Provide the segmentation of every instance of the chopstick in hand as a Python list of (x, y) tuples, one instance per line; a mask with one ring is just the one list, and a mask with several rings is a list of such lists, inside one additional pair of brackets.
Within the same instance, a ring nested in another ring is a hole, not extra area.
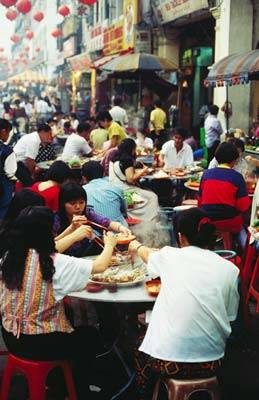
[(109, 229), (103, 226), (89, 220), (88, 219), (86, 224), (88, 225), (92, 225), (90, 226), (96, 227), (103, 230), (108, 231)]

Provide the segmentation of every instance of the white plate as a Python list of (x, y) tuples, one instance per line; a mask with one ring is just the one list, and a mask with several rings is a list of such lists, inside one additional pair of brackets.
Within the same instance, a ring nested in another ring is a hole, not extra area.
[(116, 283), (110, 282), (104, 282), (96, 281), (92, 279), (89, 279), (89, 282), (92, 283), (98, 284), (106, 286), (115, 286), (113, 285), (125, 287), (133, 286), (142, 282), (146, 279), (146, 276), (144, 276), (134, 281), (126, 282), (120, 282)]

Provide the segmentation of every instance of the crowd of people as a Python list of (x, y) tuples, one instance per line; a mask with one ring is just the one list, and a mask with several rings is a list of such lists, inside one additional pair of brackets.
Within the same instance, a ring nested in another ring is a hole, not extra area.
[[(38, 126), (36, 131), (26, 133), (27, 118), (31, 111), (27, 103), (16, 102), (16, 113), (5, 104), (3, 117), (0, 121), (0, 250), (2, 278), (0, 287), (2, 326), (3, 337), (9, 351), (17, 356), (39, 360), (69, 359), (74, 361), (74, 378), (79, 399), (91, 398), (89, 375), (87, 371), (91, 368), (100, 344), (100, 338), (95, 329), (88, 327), (82, 329), (72, 326), (65, 313), (64, 299), (69, 293), (84, 289), (92, 273), (105, 271), (109, 266), (117, 240), (113, 233), (132, 234), (128, 224), (130, 218), (135, 218), (143, 224), (152, 223), (154, 228), (159, 220), (159, 196), (142, 179), (149, 174), (149, 168), (137, 160), (138, 148), (146, 154), (153, 154), (157, 167), (170, 172), (193, 166), (196, 146), (192, 147), (185, 129), (178, 127), (169, 132), (166, 128), (166, 115), (158, 100), (150, 116), (150, 132), (129, 133), (127, 129), (129, 121), (120, 100), (115, 98), (114, 107), (109, 111), (100, 112), (95, 118), (79, 121), (75, 113), (66, 117), (45, 99), (40, 99), (37, 104)], [(222, 129), (217, 118), (218, 106), (212, 105), (205, 121), (206, 141), (209, 165), (202, 175), (196, 207), (178, 214), (173, 224), (179, 247), (167, 246), (157, 251), (136, 240), (131, 241), (128, 250), (133, 259), (137, 254), (146, 264), (150, 275), (161, 277), (162, 288), (154, 307), (150, 323), (141, 332), (135, 353), (136, 385), (132, 399), (151, 398), (152, 384), (159, 374), (179, 378), (193, 378), (213, 376), (220, 367), (231, 328), (230, 323), (236, 319), (239, 304), (238, 283), (238, 268), (213, 252), (217, 231), (225, 231), (238, 235), (247, 230), (247, 221), (251, 204), (246, 183), (247, 174), (258, 166), (259, 162), (251, 157), (244, 159), (244, 141), (229, 136), (220, 144)], [(19, 132), (23, 133), (14, 146), (7, 144), (14, 120), (19, 124)], [(139, 199), (132, 208), (128, 207), (125, 194), (133, 191)], [(259, 200), (257, 183), (252, 209), (253, 219), (257, 217)], [(71, 161), (78, 162), (84, 157), (89, 159), (74, 173)], [(47, 171), (43, 170), (40, 162), (53, 160)], [(60, 146), (58, 135), (65, 136), (65, 146)], [(103, 237), (104, 245), (102, 249), (96, 239)], [(92, 261), (81, 258), (93, 255), (98, 256)]]

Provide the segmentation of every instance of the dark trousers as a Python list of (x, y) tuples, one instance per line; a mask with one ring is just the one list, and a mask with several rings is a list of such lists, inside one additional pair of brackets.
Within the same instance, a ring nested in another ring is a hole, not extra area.
[(28, 187), (32, 185), (34, 182), (34, 181), (29, 170), (22, 161), (19, 161), (17, 164), (17, 168), (16, 175), (17, 179), (21, 182), (24, 187)]
[(83, 400), (87, 399), (90, 393), (89, 386), (89, 375), (93, 370), (93, 366), (99, 343), (99, 337), (95, 328), (85, 327), (75, 329), (71, 334), (56, 332), (47, 334), (29, 335), (25, 335), (21, 334), (18, 340), (12, 333), (8, 333), (3, 327), (2, 330), (3, 338), (7, 348), (11, 353), (19, 357), (28, 359), (41, 361), (62, 360), (66, 360), (70, 361), (73, 368), (73, 375), (78, 397), (78, 399)]
[(220, 143), (220, 141), (215, 141), (212, 146), (208, 148), (208, 165), (213, 158), (214, 158), (215, 152), (217, 148)]

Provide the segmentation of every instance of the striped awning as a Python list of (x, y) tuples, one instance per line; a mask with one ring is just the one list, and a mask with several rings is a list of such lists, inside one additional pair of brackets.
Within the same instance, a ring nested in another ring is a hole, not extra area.
[(230, 55), (224, 58), (213, 65), (210, 70), (208, 76), (204, 82), (206, 86), (223, 86), (228, 85), (230, 86), (238, 84), (243, 84), (247, 83), (251, 80), (259, 79), (259, 50), (255, 50), (240, 54), (236, 54)]

